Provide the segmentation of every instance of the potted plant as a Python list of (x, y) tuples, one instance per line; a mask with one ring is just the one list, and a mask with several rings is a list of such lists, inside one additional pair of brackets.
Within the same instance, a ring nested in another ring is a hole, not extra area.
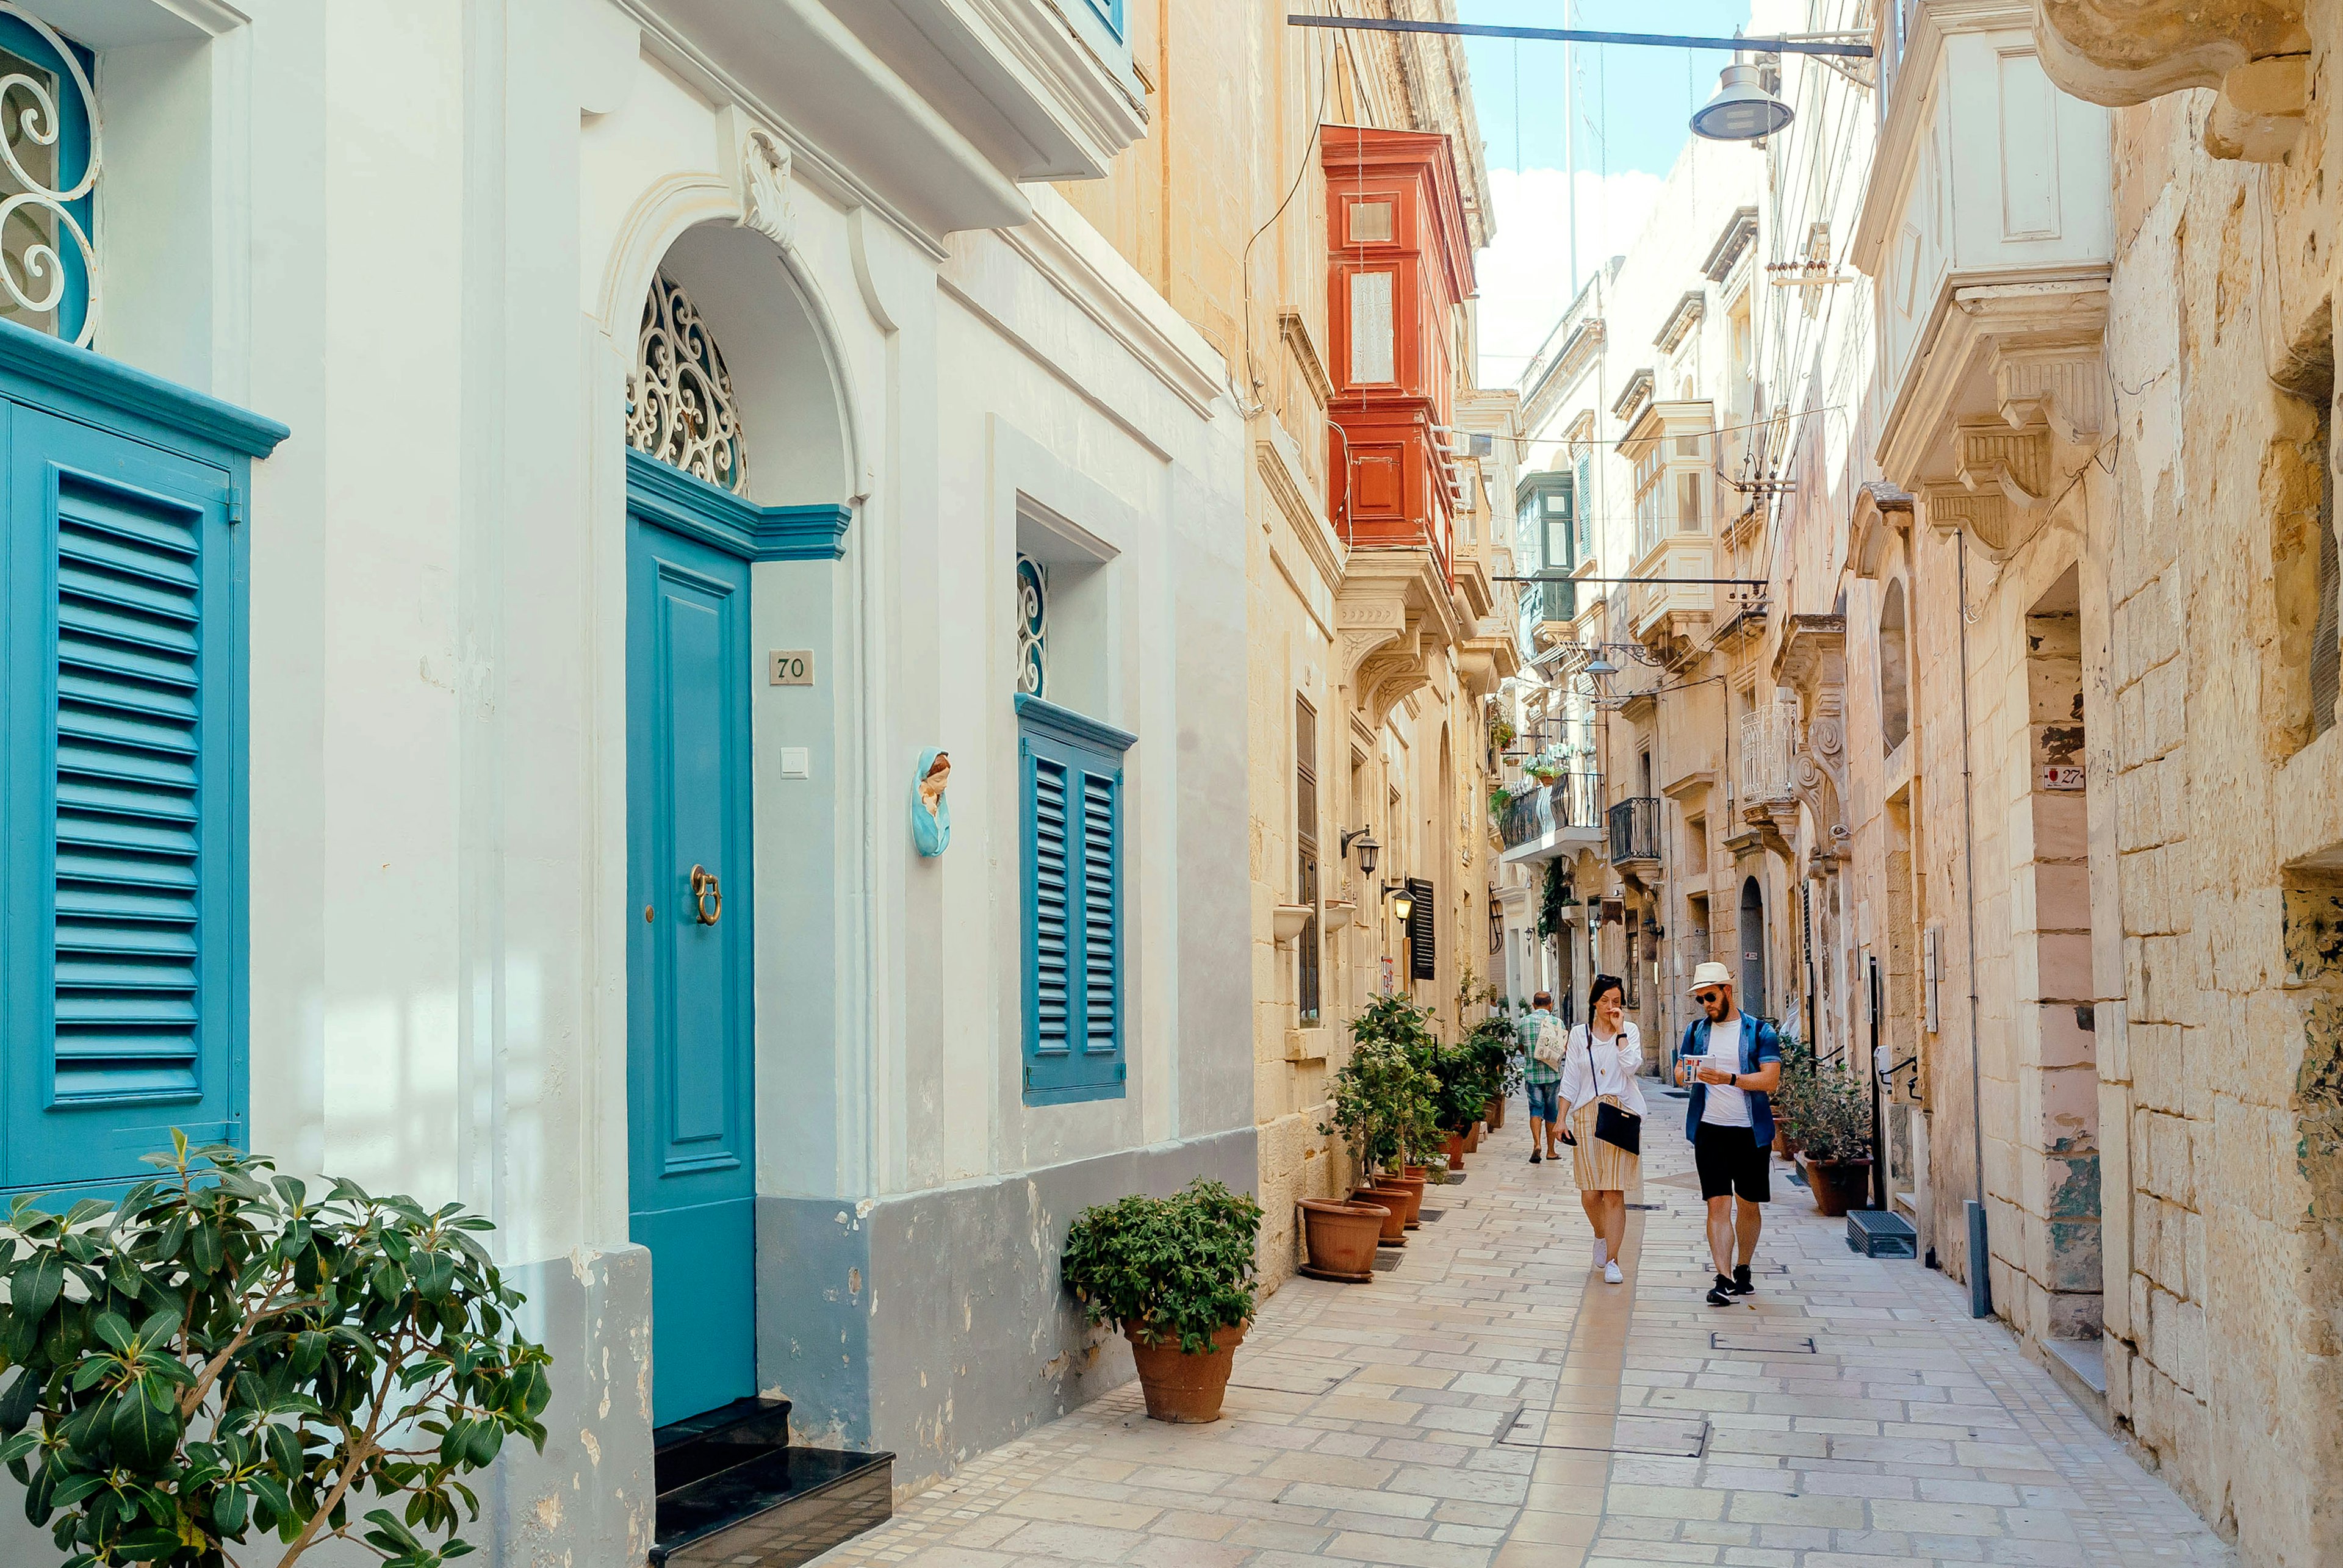
[(1236, 1349), (1253, 1315), (1257, 1239), (1262, 1211), (1252, 1197), (1201, 1176), (1167, 1199), (1137, 1194), (1082, 1211), (1069, 1231), (1061, 1273), (1092, 1323), (1118, 1325), (1131, 1345), (1148, 1414), (1152, 1419), (1175, 1422), (1207, 1422), (1218, 1420)]
[(1465, 1042), (1485, 1092), (1483, 1118), (1492, 1131), (1503, 1126), (1507, 1099), (1523, 1081), (1517, 1060), (1518, 1040), (1513, 1022), (1501, 1015), (1485, 1018), (1474, 1025)]
[(1493, 720), (1489, 727), (1489, 738), (1493, 746), (1500, 750), (1510, 745), (1517, 736), (1516, 727), (1509, 720), (1500, 718)]
[(1514, 798), (1513, 792), (1503, 784), (1491, 786), (1488, 801), (1489, 813), (1493, 821), (1501, 823)]
[(348, 1560), (362, 1546), (397, 1568), (430, 1568), (475, 1550), (453, 1533), (479, 1511), (463, 1473), (486, 1468), (514, 1435), (544, 1446), (551, 1357), (513, 1327), (523, 1302), (477, 1239), (494, 1226), (453, 1202), (431, 1210), (337, 1180), (321, 1194), (232, 1146), (194, 1149), (175, 1131), (172, 1154), (146, 1157), (162, 1173), (112, 1203), (87, 1198), (60, 1213), (17, 1197), (0, 1243), (0, 1364), (15, 1374), (0, 1395), (0, 1458), (25, 1489), (25, 1509), (70, 1564), (160, 1563), (175, 1568)]
[[(1341, 1134), (1363, 1174), (1376, 1170), (1402, 1175), (1404, 1161), (1413, 1128), (1423, 1119), (1433, 1087), (1417, 1067), (1405, 1044), (1423, 1030), (1423, 1011), (1401, 998), (1383, 998), (1353, 1022), (1353, 1048), (1330, 1086), (1331, 1122), (1319, 1127), (1322, 1135)], [(1385, 1225), (1384, 1205), (1307, 1200), (1302, 1204), (1302, 1226), (1308, 1261), (1302, 1271), (1313, 1277), (1361, 1282), (1371, 1279), (1372, 1257), (1380, 1240), (1397, 1240), (1421, 1201), (1406, 1202), (1404, 1181), (1395, 1181), (1393, 1201), (1401, 1210), (1393, 1228)]]
[(1815, 1066), (1802, 1059), (1794, 1078), (1785, 1057), (1785, 1084), (1791, 1087), (1788, 1111), (1802, 1151), (1796, 1157), (1821, 1213), (1833, 1218), (1866, 1206), (1872, 1170), (1869, 1091), (1858, 1072), (1846, 1071), (1835, 1064)]

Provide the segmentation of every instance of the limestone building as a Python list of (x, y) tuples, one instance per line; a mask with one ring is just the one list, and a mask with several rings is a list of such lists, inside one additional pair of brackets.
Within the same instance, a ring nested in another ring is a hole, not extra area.
[[(1847, 347), (1819, 354), (1822, 379), (1773, 394), (1784, 409), (1847, 408), (1844, 436), (1810, 417), (1793, 436), (1775, 506), (1769, 666), (1798, 705), (1790, 740), (1803, 894), (1813, 915), (1797, 990), (1824, 1044), (1882, 1070), (1887, 1195), (1918, 1227), (1924, 1246), (2258, 1564), (2324, 1564), (2343, 1554), (2333, 1308), (2338, 1280), (2338, 925), (2343, 925), (2343, 793), (2336, 787), (2338, 551), (2334, 532), (2332, 240), (2339, 213), (2323, 166), (2338, 15), (2330, 7), (1926, 0), (1866, 18), (1824, 3), (1808, 6), (1800, 31), (1874, 25), (1879, 57), (1867, 84), (1784, 65), (1799, 121), (1767, 149), (1785, 214), (1764, 236), (1772, 266), (1826, 265), (1830, 325)], [(1838, 175), (1855, 208), (1794, 197), (1833, 133), (1822, 95), (1875, 95), (1871, 136)]]
[(1453, 1030), (1464, 980), (1491, 967), (1486, 700), (1518, 662), (1502, 602), (1507, 554), (1493, 525), (1509, 503), (1489, 487), (1505, 415), (1473, 398), (1473, 256), (1490, 234), (1489, 190), (1458, 40), (1292, 27), (1278, 7), (1132, 6), (1134, 57), (1149, 88), (1150, 128), (1102, 183), (1069, 189), (1069, 198), (1213, 346), (1245, 416), (1247, 631), (1242, 653), (1247, 678), (1252, 1101), (1259, 1138), (1264, 1279), (1282, 1281), (1298, 1260), (1293, 1201), (1334, 1193), (1354, 1176), (1337, 1141), (1321, 1134), (1330, 1073), (1345, 1059), (1349, 1020), (1373, 994), (1395, 990), (1436, 1005)]

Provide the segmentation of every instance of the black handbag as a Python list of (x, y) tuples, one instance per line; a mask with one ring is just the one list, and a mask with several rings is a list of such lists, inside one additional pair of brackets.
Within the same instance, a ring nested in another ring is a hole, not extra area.
[(1640, 1132), (1643, 1117), (1609, 1102), (1600, 1102), (1597, 1107), (1594, 1133), (1597, 1140), (1615, 1146), (1632, 1154), (1640, 1154)]

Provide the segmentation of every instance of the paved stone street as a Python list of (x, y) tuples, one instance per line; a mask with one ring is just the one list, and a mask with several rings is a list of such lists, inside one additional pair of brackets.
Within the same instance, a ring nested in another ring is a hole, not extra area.
[(1530, 1167), (1521, 1111), (1470, 1160), (1466, 1183), (1427, 1192), (1426, 1222), (1372, 1288), (1294, 1280), (1268, 1302), (1238, 1362), (1222, 1422), (1183, 1429), (1146, 1421), (1136, 1383), (973, 1462), (950, 1481), (911, 1500), (890, 1524), (821, 1559), (825, 1568), (904, 1563), (918, 1568), (1050, 1568), (1074, 1563), (1273, 1568), (1311, 1559), (1429, 1568), (1568, 1568), (1631, 1563), (1751, 1564), (1751, 1568), (1884, 1568), (1890, 1563), (2125, 1564), (2227, 1563), (2230, 1553), (2174, 1494), (2103, 1435), (1998, 1325), (1971, 1322), (1959, 1287), (1911, 1261), (1859, 1259), (1778, 1163), (1756, 1297), (1735, 1309), (1709, 1309), (1700, 1207), (1674, 1099), (1654, 1106), (1625, 1286), (1601, 1282), (1567, 1162)]

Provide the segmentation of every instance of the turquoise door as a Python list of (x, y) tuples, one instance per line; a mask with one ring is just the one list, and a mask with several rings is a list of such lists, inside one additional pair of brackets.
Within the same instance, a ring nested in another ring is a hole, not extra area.
[(628, 521), (628, 709), (629, 872), (628, 1100), (631, 1236), (653, 1255), (654, 1422), (662, 1425), (754, 1392), (754, 1215), (749, 564), (631, 515)]

